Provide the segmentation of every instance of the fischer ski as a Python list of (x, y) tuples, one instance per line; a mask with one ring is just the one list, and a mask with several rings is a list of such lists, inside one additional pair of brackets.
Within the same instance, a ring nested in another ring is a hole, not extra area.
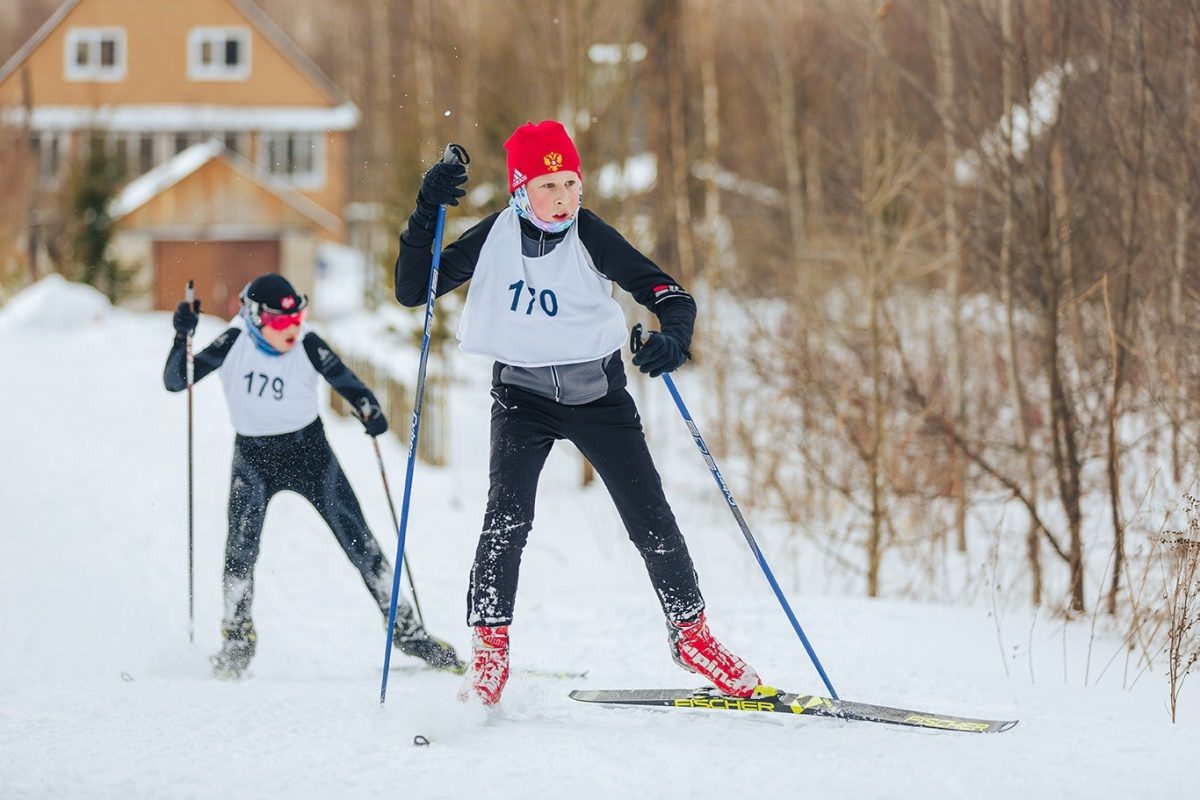
[(884, 723), (912, 727), (978, 733), (1006, 732), (1017, 724), (1017, 720), (999, 721), (955, 716), (833, 699), (826, 697), (783, 692), (773, 687), (760, 686), (751, 697), (743, 698), (723, 694), (714, 688), (662, 690), (573, 690), (569, 697), (577, 701), (613, 706), (634, 706), (760, 713), (785, 713)]

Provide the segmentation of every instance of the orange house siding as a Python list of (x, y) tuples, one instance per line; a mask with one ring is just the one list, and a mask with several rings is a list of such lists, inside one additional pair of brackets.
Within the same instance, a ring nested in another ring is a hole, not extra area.
[[(272, 106), (330, 106), (338, 104), (307, 80), (228, 0), (86, 0), (78, 5), (26, 60), (36, 105), (92, 106), (159, 103)], [(197, 26), (242, 27), (250, 30), (251, 75), (246, 81), (192, 81), (188, 76), (188, 34)], [(65, 75), (65, 50), (68, 31), (81, 27), (124, 27), (126, 34), (126, 77), (120, 81), (67, 81)], [(0, 84), (0, 105), (19, 106), (22, 99), (19, 71)]]

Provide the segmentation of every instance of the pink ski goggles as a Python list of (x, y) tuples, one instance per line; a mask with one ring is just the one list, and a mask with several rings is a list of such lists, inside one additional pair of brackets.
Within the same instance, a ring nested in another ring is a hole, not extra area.
[(274, 330), (284, 330), (295, 325), (300, 325), (304, 319), (305, 311), (303, 310), (291, 313), (280, 313), (264, 310), (258, 313), (263, 326), (268, 327)]

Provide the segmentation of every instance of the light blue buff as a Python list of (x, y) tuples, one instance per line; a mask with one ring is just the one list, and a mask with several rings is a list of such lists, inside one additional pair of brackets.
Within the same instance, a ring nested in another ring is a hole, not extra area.
[(254, 343), (259, 350), (269, 355), (276, 356), (283, 354), (269, 344), (258, 327), (254, 325), (250, 318), (248, 309), (242, 308), (239, 313), (245, 323), (245, 327)]
[[(573, 223), (579, 214), (577, 212), (565, 221), (556, 223), (548, 222), (539, 218), (533, 210), (524, 184), (510, 195), (510, 203), (521, 217), (527, 220), (536, 227), (547, 233), (560, 233), (568, 229)], [(582, 207), (582, 192), (579, 203)]]

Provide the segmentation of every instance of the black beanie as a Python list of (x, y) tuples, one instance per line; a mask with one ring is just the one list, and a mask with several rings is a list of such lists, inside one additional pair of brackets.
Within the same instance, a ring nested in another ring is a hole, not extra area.
[(243, 302), (250, 306), (253, 313), (262, 310), (286, 314), (298, 312), (307, 306), (307, 297), (299, 294), (288, 280), (278, 273), (267, 273), (257, 277), (248, 284), (243, 293)]

